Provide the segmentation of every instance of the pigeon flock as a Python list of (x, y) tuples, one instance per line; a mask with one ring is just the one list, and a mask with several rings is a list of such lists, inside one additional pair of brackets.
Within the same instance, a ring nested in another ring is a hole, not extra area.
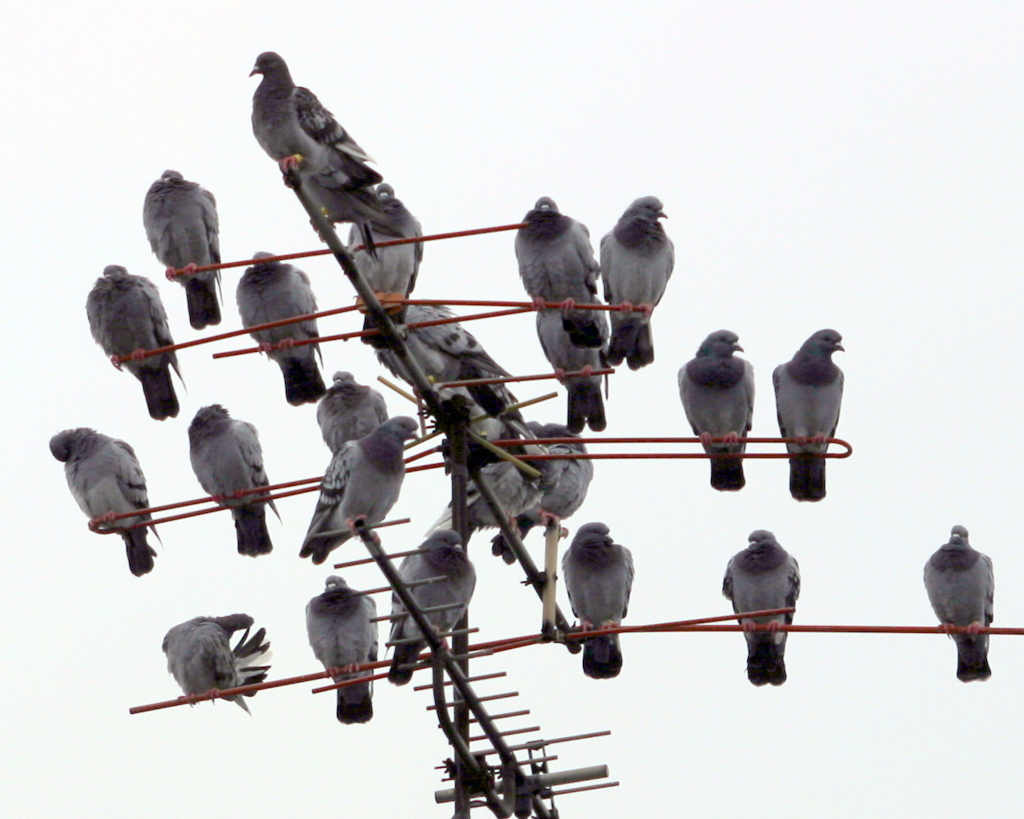
[[(655, 361), (651, 318), (675, 266), (673, 243), (664, 230), (662, 200), (645, 195), (632, 202), (601, 242), (597, 260), (587, 228), (543, 195), (526, 215), (514, 243), (522, 285), (534, 303), (540, 348), (568, 393), (565, 423), (526, 421), (505, 383), (440, 389), (441, 398), (463, 397), (480, 438), (522, 440), (521, 453), (571, 456), (588, 454), (579, 432), (607, 429), (600, 369), (623, 363), (636, 371)], [(262, 327), (318, 310), (309, 275), (260, 251), (238, 281), (236, 296), (241, 323), (282, 371), (288, 404), (317, 403), (316, 418), (331, 457), (299, 555), (319, 564), (355, 534), (355, 523), (380, 524), (399, 500), (405, 474), (403, 449), (419, 430), (415, 418), (389, 416), (382, 395), (340, 370), (329, 388), (323, 382), (316, 320)], [(372, 159), (309, 90), (295, 85), (284, 59), (269, 51), (259, 56), (251, 73), (262, 77), (253, 99), (252, 128), (258, 143), (285, 173), (297, 173), (302, 185), (332, 223), (350, 222), (349, 249), (359, 270), (383, 301), (410, 296), (424, 255), (422, 242), (379, 247), (390, 239), (423, 236), (422, 225), (369, 164)], [(753, 418), (755, 375), (734, 331), (712, 331), (677, 375), (683, 413), (709, 457), (712, 488), (731, 493), (744, 488), (743, 457)], [(88, 294), (86, 310), (92, 336), (107, 355), (141, 381), (149, 416), (160, 421), (178, 416), (179, 405), (170, 371), (181, 377), (174, 351), (147, 352), (174, 344), (158, 288), (150, 280), (110, 264)], [(824, 455), (838, 425), (844, 378), (831, 355), (844, 350), (839, 332), (826, 328), (813, 333), (772, 376), (780, 434), (789, 440), (790, 492), (796, 501), (821, 502), (826, 496)], [(120, 531), (133, 576), (153, 571), (156, 552), (148, 542), (149, 501), (141, 467), (129, 444), (85, 427), (61, 431), (50, 440), (51, 454), (64, 464), (68, 487), (94, 529)], [(220, 271), (201, 269), (221, 262), (214, 195), (175, 170), (166, 170), (145, 195), (142, 221), (154, 254), (186, 291), (190, 325), (197, 330), (221, 323)], [(190, 461), (201, 488), (234, 517), (238, 553), (255, 558), (273, 551), (266, 520), (268, 479), (257, 429), (213, 402), (198, 410), (188, 427)], [(266, 679), (269, 643), (247, 613), (197, 618), (170, 628), (163, 642), (168, 668), (187, 698)], [(993, 576), (991, 559), (970, 547), (966, 528), (954, 526), (949, 541), (930, 558), (923, 573), (928, 597), (941, 623), (969, 629), (956, 635), (959, 680), (985, 680), (989, 675), (987, 636), (974, 630), (992, 624)], [(561, 561), (566, 588), (582, 633), (619, 625), (627, 613), (634, 572), (631, 551), (615, 542), (603, 522), (580, 525)], [(567, 519), (583, 506), (595, 469), (589, 459), (537, 460), (540, 477), (529, 477), (506, 459), (485, 463), (480, 469), (519, 534)], [(336, 683), (368, 675), (357, 667), (378, 659), (376, 605), (333, 574), (305, 609), (312, 651)], [(398, 570), (441, 637), (457, 624), (471, 599), (477, 576), (459, 535), (451, 529), (450, 506)], [(459, 323), (415, 325), (454, 318), (446, 306), (391, 305), (390, 309), (412, 357), (429, 379), (438, 383), (509, 375)], [(722, 591), (737, 613), (794, 606), (801, 590), (798, 564), (769, 531), (757, 530), (727, 565)], [(786, 615), (741, 620), (748, 648), (747, 673), (753, 685), (785, 683)], [(426, 641), (396, 593), (392, 602), (390, 682), (401, 686), (410, 680)], [(583, 638), (583, 672), (592, 679), (614, 678), (622, 669), (623, 657), (617, 633)], [(373, 716), (371, 681), (339, 687), (336, 716), (342, 724), (365, 723)], [(475, 484), (469, 485), (469, 532), (500, 525)], [(414, 384), (399, 355), (378, 343), (375, 356), (397, 377)], [(492, 539), (492, 554), (515, 562), (503, 533)], [(547, 437), (562, 441), (546, 447), (529, 441)], [(233, 649), (230, 637), (245, 630)], [(242, 696), (230, 697), (248, 712)]]

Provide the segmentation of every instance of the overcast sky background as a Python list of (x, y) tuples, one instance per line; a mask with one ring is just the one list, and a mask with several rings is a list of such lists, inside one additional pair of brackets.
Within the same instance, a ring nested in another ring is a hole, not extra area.
[[(7, 9), (3, 31), (3, 211), (6, 442), (0, 628), (0, 791), (10, 816), (301, 816), (339, 810), (357, 817), (450, 816), (432, 800), (447, 747), (422, 694), (378, 684), (372, 723), (348, 727), (335, 722), (333, 694), (311, 696), (307, 685), (268, 691), (251, 700), (252, 718), (227, 701), (129, 717), (128, 708), (178, 695), (159, 646), (168, 628), (193, 616), (246, 611), (268, 630), (275, 654), (272, 678), (319, 670), (306, 639), (303, 609), (330, 571), (295, 557), (315, 504), (314, 494), (279, 501), (283, 523), (269, 519), (275, 552), (256, 561), (238, 556), (230, 516), (218, 514), (162, 526), (155, 571), (139, 580), (129, 574), (120, 539), (90, 534), (46, 442), (61, 429), (89, 425), (135, 446), (155, 505), (201, 495), (188, 461), (187, 425), (198, 408), (217, 401), (259, 428), (272, 483), (321, 474), (329, 460), (310, 406), (288, 407), (277, 366), (256, 355), (213, 361), (211, 352), (249, 346), (247, 338), (182, 351), (181, 416), (160, 424), (149, 419), (138, 382), (114, 370), (89, 335), (84, 299), (105, 264), (121, 264), (159, 284), (176, 341), (191, 340), (182, 288), (165, 280), (141, 228), (143, 195), (165, 168), (175, 168), (217, 195), (224, 259), (317, 248), (305, 214), (251, 134), (252, 63), (262, 50), (276, 50), (367, 151), (429, 233), (517, 222), (542, 194), (589, 227), (595, 246), (636, 196), (662, 198), (677, 269), (653, 321), (657, 362), (637, 374), (623, 367), (611, 382), (608, 435), (688, 435), (675, 376), (710, 330), (736, 331), (758, 378), (753, 435), (777, 435), (770, 375), (813, 331), (830, 326), (844, 334), (846, 393), (838, 434), (855, 446), (852, 458), (828, 463), (828, 499), (811, 506), (789, 498), (786, 461), (749, 461), (742, 493), (711, 491), (706, 461), (598, 462), (588, 501), (568, 526), (601, 519), (634, 555), (636, 575), (628, 624), (728, 613), (720, 588), (725, 565), (754, 529), (768, 528), (801, 563), (800, 623), (934, 625), (921, 567), (957, 523), (995, 563), (997, 626), (1024, 626), (1024, 554), (1020, 551), (1020, 269), (1024, 245), (1024, 7), (1014, 3), (520, 3), (498, 10), (479, 4), (226, 3), (125, 4), (102, 2)], [(613, 736), (558, 747), (556, 769), (606, 763), (622, 787), (558, 800), (562, 816), (619, 817), (633, 813), (713, 817), (1017, 815), (1024, 662), (1020, 637), (993, 637), (990, 681), (964, 686), (955, 677), (955, 646), (943, 636), (793, 634), (785, 686), (757, 690), (746, 681), (744, 640), (738, 633), (626, 636), (624, 672), (615, 681), (591, 681), (562, 647), (538, 646), (475, 662), (474, 671), (508, 670), (508, 680), (478, 685), (481, 695), (516, 689), (522, 696), (494, 711), (533, 709), (507, 728), (541, 725), (547, 738), (609, 728)], [(522, 298), (511, 233), (427, 245), (417, 297)], [(483, 641), (535, 631), (540, 604), (479, 535), (469, 546), (479, 577), (472, 617)], [(383, 534), (390, 550), (414, 548), (447, 501), (448, 483), (438, 471), (410, 475), (393, 513), (414, 522)], [(520, 374), (547, 370), (530, 316), (470, 325), (501, 365)], [(365, 344), (324, 344), (324, 374), (347, 368), (365, 383), (382, 372)], [(350, 303), (352, 291), (331, 259), (304, 260), (322, 309)], [(224, 331), (240, 327), (233, 297), (240, 270), (224, 273)], [(322, 335), (356, 329), (361, 320), (351, 315), (320, 322)], [(542, 421), (564, 419), (564, 395), (528, 415)], [(344, 572), (354, 587), (380, 585), (373, 567)], [(548, 383), (516, 387), (520, 399), (542, 394)], [(400, 396), (385, 395), (393, 414), (410, 412)], [(354, 543), (334, 553), (340, 560), (361, 556)]]

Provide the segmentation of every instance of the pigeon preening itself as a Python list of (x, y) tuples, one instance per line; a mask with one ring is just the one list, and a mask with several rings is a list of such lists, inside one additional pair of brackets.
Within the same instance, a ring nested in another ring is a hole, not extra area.
[[(275, 261), (258, 263), (246, 269), (237, 286), (236, 297), (243, 326), (247, 328), (316, 312), (317, 305), (307, 274), (292, 265)], [(326, 390), (316, 359), (320, 349), (316, 343), (307, 343), (291, 346), (294, 342), (318, 338), (316, 319), (251, 332), (252, 336), (280, 367), (284, 378), (286, 401), (295, 406), (319, 400)], [(258, 252), (253, 259), (265, 259), (273, 254)]]
[(297, 170), (304, 189), (332, 222), (353, 222), (359, 227), (369, 254), (375, 255), (372, 228), (393, 236), (398, 235), (391, 223), (391, 216), (382, 209), (373, 186), (382, 181), (381, 175), (367, 166), (372, 159), (354, 140), (310, 90), (295, 85), (285, 62), (277, 53), (265, 52), (258, 57), (250, 75), (261, 74), (263, 79), (253, 95), (252, 124), (255, 137), (267, 154), (279, 163), (283, 171)]
[[(145, 198), (143, 214), (144, 227), (153, 252), (161, 263), (167, 266), (168, 278), (176, 279), (185, 287), (190, 324), (195, 330), (219, 324), (221, 316), (217, 293), (220, 282), (220, 270), (194, 272), (195, 268), (220, 263), (217, 210), (214, 196), (197, 183), (185, 180), (179, 172), (168, 169), (150, 188)], [(174, 270), (184, 270), (184, 275), (174, 276)]]
[[(924, 582), (930, 602), (940, 622), (944, 624), (969, 627), (989, 627), (993, 621), (994, 577), (991, 558), (970, 547), (967, 529), (959, 525), (952, 528), (949, 542), (940, 547), (930, 558), (924, 567)], [(987, 656), (989, 640), (988, 634), (958, 633), (951, 635), (957, 646), (958, 656), (957, 678), (964, 682), (987, 679), (992, 675)]]
[(647, 196), (635, 200), (624, 213), (612, 231), (602, 238), (600, 250), (605, 301), (610, 305), (623, 305), (628, 311), (611, 311), (611, 339), (606, 358), (610, 365), (617, 366), (625, 359), (631, 369), (636, 370), (655, 361), (650, 322), (651, 313), (662, 297), (674, 266), (674, 247), (658, 219), (666, 218), (661, 201), (657, 197)]
[(819, 501), (826, 496), (825, 458), (808, 453), (825, 453), (828, 447), (826, 439), (834, 436), (840, 414), (844, 377), (842, 371), (832, 362), (832, 353), (843, 350), (841, 335), (833, 330), (824, 328), (811, 336), (789, 362), (778, 366), (773, 374), (778, 420), (782, 437), (799, 439), (794, 443), (787, 444), (787, 450), (795, 456), (790, 458), (790, 490), (792, 497), (799, 501)]
[(382, 522), (398, 498), (405, 475), (404, 442), (416, 435), (418, 426), (415, 420), (406, 416), (398, 416), (387, 421), (362, 438), (344, 444), (333, 456), (322, 483), (320, 496), (300, 552), (300, 557), (311, 557), (315, 565), (324, 562), (330, 552), (354, 536), (352, 526), (357, 519), (363, 519), (369, 526)]
[(277, 512), (273, 501), (260, 501), (269, 494), (265, 492), (243, 492), (267, 486), (269, 482), (264, 469), (262, 453), (256, 428), (251, 423), (231, 418), (227, 410), (217, 403), (199, 409), (189, 426), (190, 456), (192, 467), (203, 489), (223, 507), (230, 509), (235, 523), (238, 553), (253, 557), (268, 553), (273, 549), (266, 523), (266, 504)]
[[(634, 572), (631, 553), (628, 549), (614, 542), (605, 523), (594, 522), (581, 526), (563, 557), (562, 570), (573, 613), (579, 618), (580, 628), (584, 631), (619, 625), (627, 613)], [(587, 676), (596, 679), (613, 678), (620, 673), (623, 661), (618, 634), (607, 634), (588, 639), (584, 642), (583, 657), (583, 670)]]
[[(64, 463), (65, 475), (70, 491), (81, 509), (89, 518), (94, 519), (110, 514), (124, 514), (149, 507), (145, 479), (133, 449), (125, 442), (102, 434), (88, 428), (77, 428), (63, 431), (52, 437), (49, 444), (51, 452), (56, 459)], [(121, 536), (125, 544), (130, 571), (134, 576), (141, 576), (153, 570), (156, 553), (147, 542), (147, 526), (121, 531)], [(151, 520), (151, 514), (145, 514), (111, 521), (112, 528), (129, 526)]]
[[(592, 431), (603, 431), (607, 426), (604, 403), (601, 393), (601, 377), (587, 373), (602, 368), (602, 350), (593, 348), (580, 347), (572, 343), (570, 335), (563, 327), (562, 321), (557, 311), (539, 310), (536, 319), (538, 336), (545, 356), (568, 392), (567, 427), (576, 434), (588, 425)], [(602, 313), (595, 312), (596, 321), (600, 326), (601, 337), (606, 340), (608, 333), (606, 319)], [(566, 377), (565, 372), (581, 372), (584, 374)]]
[[(377, 622), (371, 622), (378, 614), (372, 596), (353, 591), (340, 576), (329, 576), (326, 581), (326, 591), (310, 600), (306, 608), (306, 622), (309, 641), (315, 656), (332, 675), (332, 679), (336, 682), (372, 675), (372, 671), (354, 672), (350, 667), (376, 661), (378, 654)], [(337, 690), (336, 719), (344, 724), (365, 723), (373, 717), (372, 696), (372, 682), (350, 684)]]
[[(264, 682), (269, 671), (270, 643), (264, 641), (266, 632), (262, 627), (250, 637), (249, 633), (254, 621), (250, 615), (238, 613), (221, 617), (197, 617), (170, 628), (163, 641), (162, 648), (167, 657), (168, 669), (187, 697)], [(247, 713), (251, 713), (243, 698), (255, 696), (256, 691), (224, 697), (240, 706)], [(230, 644), (232, 634), (245, 630), (233, 649)]]
[[(723, 595), (732, 602), (734, 612), (741, 613), (795, 606), (800, 590), (799, 567), (797, 561), (780, 546), (772, 533), (764, 530), (757, 530), (750, 534), (748, 547), (734, 556), (728, 563), (723, 583)], [(740, 620), (748, 646), (747, 672), (749, 681), (757, 686), (768, 684), (781, 685), (787, 680), (784, 657), (787, 632), (776, 630), (748, 630), (754, 623), (782, 624), (791, 624), (794, 618), (791, 613)]]
[[(732, 354), (742, 350), (736, 334), (726, 330), (719, 330), (709, 335), (699, 347), (696, 357), (679, 369), (678, 382), (682, 405), (695, 435), (700, 436), (706, 453), (744, 453), (746, 444), (746, 437), (751, 427), (755, 391), (753, 369), (749, 362)], [(711, 486), (720, 491), (738, 491), (746, 485), (741, 457), (716, 457), (711, 459)], [(724, 442), (712, 443), (711, 438), (726, 438)]]
[(346, 442), (355, 440), (367, 435), (389, 418), (384, 398), (377, 390), (357, 383), (351, 373), (339, 371), (333, 374), (333, 383), (319, 403), (316, 414), (324, 441), (332, 453), (336, 453)]
[[(399, 574), (406, 583), (437, 577), (444, 578), (440, 581), (409, 587), (409, 593), (421, 609), (455, 605), (452, 607), (426, 613), (425, 617), (441, 636), (453, 629), (463, 616), (473, 594), (476, 580), (475, 569), (464, 551), (459, 534), (450, 529), (435, 531), (419, 546), (425, 553), (406, 556), (399, 567)], [(392, 625), (390, 641), (412, 638), (412, 642), (395, 645), (388, 680), (396, 685), (404, 685), (412, 679), (413, 670), (407, 666), (415, 663), (419, 654), (427, 645), (420, 630), (397, 595), (393, 594), (391, 615)]]
[[(149, 279), (127, 273), (123, 266), (109, 265), (97, 280), (87, 299), (86, 309), (92, 336), (108, 355), (124, 357), (173, 344), (166, 314), (157, 288)], [(141, 382), (150, 416), (157, 420), (176, 417), (179, 411), (179, 404), (170, 375), (171, 367), (180, 376), (175, 351), (145, 357), (129, 358), (121, 363)]]
[[(573, 345), (594, 348), (603, 347), (608, 336), (603, 311), (575, 309), (576, 304), (599, 303), (597, 282), (600, 268), (594, 256), (587, 227), (560, 212), (554, 200), (542, 196), (524, 218), (526, 226), (517, 232), (515, 247), (521, 277), (526, 290), (542, 312), (550, 312), (558, 315)], [(545, 303), (562, 302), (561, 310), (541, 307)]]
[[(592, 460), (586, 459), (555, 460), (542, 461), (544, 468), (540, 486), (541, 498), (535, 506), (516, 516), (515, 523), (521, 540), (536, 526), (545, 524), (551, 518), (557, 523), (570, 517), (583, 505), (594, 473)], [(528, 426), (538, 439), (555, 438), (575, 438), (568, 428), (559, 424), (539, 424), (531, 421)], [(492, 538), (492, 553), (503, 558), (509, 565), (516, 560), (502, 532)], [(552, 455), (586, 454), (586, 446), (580, 442), (547, 445), (547, 452)]]

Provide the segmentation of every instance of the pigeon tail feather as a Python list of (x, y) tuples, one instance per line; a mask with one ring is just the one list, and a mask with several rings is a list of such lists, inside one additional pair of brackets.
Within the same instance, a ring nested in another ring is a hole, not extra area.
[(596, 679), (609, 679), (617, 676), (621, 671), (623, 660), (616, 634), (599, 636), (586, 641), (583, 652), (583, 670), (587, 676)]
[(140, 577), (153, 570), (156, 551), (147, 543), (147, 535), (145, 526), (139, 528), (126, 531), (123, 534), (130, 571), (135, 577)]
[(318, 401), (327, 391), (317, 365), (312, 355), (309, 359), (290, 358), (280, 363), (285, 382), (286, 399), (290, 405), (297, 406)]
[(588, 379), (567, 382), (568, 399), (567, 428), (576, 435), (582, 431), (585, 425), (589, 425), (590, 429), (598, 432), (604, 430), (606, 426), (606, 421), (603, 400), (601, 394), (600, 383), (596, 383)]
[(637, 317), (631, 317), (623, 320), (615, 330), (608, 348), (606, 359), (609, 366), (618, 366), (625, 359), (632, 354), (637, 345), (637, 340), (640, 328), (641, 319)]
[(190, 325), (195, 329), (200, 330), (210, 325), (217, 325), (221, 323), (221, 314), (216, 289), (216, 278), (206, 280), (193, 277), (188, 277), (183, 280), (185, 288)]
[(344, 724), (363, 724), (369, 722), (373, 716), (372, 695), (369, 683), (351, 685), (337, 690), (337, 703), (336, 714), (338, 721)]
[(254, 557), (270, 553), (272, 549), (272, 544), (266, 524), (265, 510), (262, 505), (242, 506), (233, 508), (237, 538), (237, 549), (240, 554)]
[(711, 463), (711, 486), (718, 491), (737, 491), (745, 487), (745, 478), (743, 470), (742, 459), (738, 458), (712, 458)]
[(986, 635), (974, 635), (957, 635), (962, 638), (957, 641), (958, 659), (957, 678), (964, 682), (987, 680), (991, 675), (991, 671), (987, 657), (988, 648)]
[(805, 456), (801, 457), (790, 458), (790, 490), (792, 497), (799, 501), (818, 502), (826, 496), (825, 471), (825, 460), (819, 457)]
[(604, 343), (602, 332), (601, 318), (598, 311), (576, 311), (563, 315), (562, 324), (564, 329), (573, 345), (585, 348), (601, 348)]
[(171, 381), (170, 368), (166, 366), (158, 369), (145, 368), (139, 370), (139, 376), (150, 416), (156, 420), (164, 420), (169, 417), (176, 417), (179, 412), (179, 403)]
[(655, 358), (650, 323), (641, 323), (638, 329), (633, 349), (627, 356), (627, 363), (630, 369), (638, 370), (645, 366), (654, 362)]
[(408, 644), (402, 644), (395, 647), (392, 665), (389, 670), (388, 677), (389, 682), (399, 686), (404, 685), (411, 681), (414, 671), (410, 668), (400, 668), (400, 666), (414, 664), (424, 644), (419, 642)]
[(756, 686), (761, 686), (766, 684), (779, 685), (783, 684), (787, 678), (784, 661), (783, 647), (775, 642), (773, 634), (759, 635), (768, 639), (758, 639), (750, 645), (748, 654), (747, 669), (749, 681)]

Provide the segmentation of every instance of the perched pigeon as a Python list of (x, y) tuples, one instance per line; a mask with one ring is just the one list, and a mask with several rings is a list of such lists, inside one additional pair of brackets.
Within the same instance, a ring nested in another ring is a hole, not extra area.
[[(517, 232), (515, 248), (521, 276), (526, 290), (542, 312), (560, 312), (562, 323), (573, 345), (602, 348), (607, 340), (607, 326), (602, 311), (573, 309), (575, 305), (597, 303), (597, 281), (600, 268), (593, 254), (588, 230), (584, 225), (560, 213), (554, 200), (542, 196), (524, 218), (526, 226)], [(541, 307), (546, 302), (562, 302), (561, 312)]]
[(362, 438), (346, 443), (333, 456), (322, 483), (320, 496), (300, 552), (300, 557), (311, 557), (315, 564), (323, 563), (330, 552), (352, 537), (351, 527), (356, 518), (363, 518), (370, 525), (382, 522), (398, 498), (405, 475), (403, 452), (404, 441), (415, 436), (418, 428), (416, 421), (408, 416), (398, 416), (387, 421)]
[[(736, 334), (724, 329), (709, 334), (696, 353), (696, 357), (680, 368), (678, 375), (680, 396), (686, 416), (695, 434), (701, 438), (706, 453), (744, 453), (747, 434), (751, 428), (754, 396), (755, 392), (753, 370), (750, 363), (732, 354), (742, 350)], [(711, 459), (711, 487), (721, 491), (738, 491), (745, 485), (742, 461), (738, 456)], [(713, 437), (727, 438), (725, 443), (711, 443)]]
[[(249, 632), (254, 622), (251, 616), (239, 613), (220, 617), (197, 617), (170, 628), (163, 641), (162, 649), (167, 656), (168, 669), (187, 697), (263, 682), (267, 678), (270, 643), (264, 641), (266, 631), (262, 627), (250, 639)], [(224, 698), (236, 703), (248, 713), (252, 713), (242, 698), (255, 696), (256, 691), (243, 694), (237, 694)], [(229, 645), (233, 632), (245, 630), (234, 649)]]
[[(618, 626), (627, 613), (634, 572), (630, 550), (613, 542), (606, 524), (595, 522), (581, 526), (563, 557), (562, 570), (573, 613), (579, 618), (581, 630), (587, 631), (610, 626)], [(585, 675), (595, 679), (607, 679), (617, 676), (621, 670), (623, 660), (617, 633), (588, 638), (584, 643), (583, 668)]]
[(350, 372), (334, 372), (333, 383), (317, 406), (317, 418), (325, 444), (334, 454), (347, 442), (363, 437), (389, 418), (384, 397), (371, 387), (358, 384)]
[[(87, 299), (86, 310), (93, 338), (109, 356), (124, 356), (173, 344), (165, 311), (157, 288), (148, 278), (129, 274), (123, 266), (109, 265), (97, 280)], [(171, 366), (180, 377), (175, 351), (124, 361), (123, 365), (141, 382), (151, 418), (159, 420), (178, 416), (179, 405), (170, 375)]]
[[(122, 514), (149, 507), (145, 479), (133, 449), (123, 441), (109, 437), (88, 428), (77, 428), (63, 431), (52, 437), (49, 444), (51, 452), (56, 459), (64, 463), (65, 475), (70, 491), (81, 509), (89, 518), (94, 519), (110, 514)], [(129, 566), (133, 575), (141, 576), (153, 570), (156, 553), (147, 543), (147, 526), (120, 532), (126, 547)], [(151, 520), (151, 515), (146, 513), (138, 516), (120, 519), (113, 523), (114, 528), (127, 526)]]
[(199, 409), (189, 426), (190, 456), (192, 467), (203, 489), (225, 508), (230, 508), (235, 522), (238, 553), (253, 557), (269, 553), (272, 546), (265, 518), (265, 503), (278, 513), (273, 501), (259, 501), (267, 496), (266, 492), (240, 493), (268, 485), (257, 430), (252, 424), (231, 418), (227, 410), (218, 403)]
[[(340, 576), (329, 576), (326, 581), (326, 591), (310, 600), (306, 608), (306, 622), (309, 641), (315, 656), (331, 674), (335, 682), (372, 675), (369, 671), (351, 673), (351, 666), (377, 661), (378, 650), (377, 623), (370, 621), (377, 616), (376, 606), (371, 596), (353, 591)], [(337, 720), (345, 724), (366, 723), (373, 717), (372, 696), (372, 682), (354, 684), (337, 689)]]
[[(592, 348), (583, 348), (573, 344), (569, 334), (563, 328), (561, 319), (556, 311), (542, 310), (537, 313), (537, 331), (544, 354), (567, 389), (568, 395), (567, 426), (572, 431), (578, 433), (587, 425), (594, 431), (603, 431), (606, 427), (605, 409), (601, 393), (601, 376), (583, 375), (564, 377), (565, 372), (574, 372), (600, 369), (602, 365), (602, 351)], [(603, 315), (595, 312), (602, 339), (607, 339), (607, 324)]]
[[(734, 611), (739, 613), (795, 606), (800, 590), (800, 575), (797, 561), (780, 546), (772, 533), (764, 530), (756, 530), (749, 535), (750, 545), (730, 560), (723, 580), (723, 595), (732, 602)], [(748, 648), (747, 671), (750, 682), (757, 686), (768, 684), (781, 685), (786, 681), (784, 656), (787, 633), (783, 631), (762, 631), (746, 630), (755, 623), (792, 624), (793, 614), (741, 619)]]
[[(515, 521), (520, 537), (524, 538), (534, 526), (546, 524), (545, 518), (554, 518), (556, 522), (567, 519), (582, 506), (593, 477), (593, 462), (588, 459), (545, 460), (545, 468), (540, 488), (542, 493), (538, 504), (517, 516)], [(557, 424), (542, 425), (531, 421), (528, 425), (537, 438), (576, 438), (567, 427)], [(552, 455), (587, 454), (586, 446), (581, 442), (547, 445), (548, 453)], [(492, 553), (503, 558), (508, 563), (514, 563), (515, 557), (501, 532), (492, 539)]]
[(844, 350), (839, 333), (828, 328), (817, 332), (808, 339), (790, 361), (777, 367), (773, 375), (779, 426), (782, 437), (799, 439), (787, 445), (788, 452), (798, 454), (790, 459), (790, 492), (797, 501), (819, 501), (826, 496), (825, 458), (800, 453), (823, 453), (827, 451), (826, 439), (834, 436), (839, 417), (844, 381), (843, 373), (832, 361), (832, 352)]
[(651, 313), (662, 297), (674, 266), (674, 248), (658, 219), (666, 217), (659, 198), (649, 196), (636, 199), (624, 213), (615, 227), (601, 241), (601, 271), (604, 283), (604, 296), (608, 304), (632, 306), (640, 313), (611, 311), (612, 336), (607, 355), (608, 363), (615, 367), (625, 359), (631, 369), (636, 370), (654, 361), (654, 353), (650, 324)]
[(332, 222), (353, 222), (360, 227), (369, 254), (375, 254), (371, 227), (391, 235), (397, 235), (389, 214), (384, 212), (372, 187), (383, 180), (381, 175), (365, 164), (373, 159), (359, 146), (310, 90), (295, 86), (285, 61), (275, 53), (266, 51), (258, 57), (250, 75), (261, 74), (263, 78), (253, 97), (252, 124), (255, 137), (267, 154), (279, 163), (283, 171), (297, 169), (304, 188)]
[[(216, 203), (213, 195), (197, 183), (188, 181), (177, 171), (168, 170), (149, 188), (144, 203), (143, 220), (147, 236), (154, 254), (168, 269), (168, 278), (176, 279), (185, 287), (190, 323), (195, 330), (219, 324), (221, 320), (217, 291), (220, 283), (220, 270), (194, 272), (196, 267), (220, 264), (220, 257)], [(174, 270), (184, 269), (185, 275), (175, 276)]]
[[(420, 547), (425, 553), (406, 556), (398, 569), (402, 579), (407, 583), (434, 577), (444, 577), (440, 581), (411, 587), (409, 591), (416, 604), (423, 609), (459, 604), (454, 607), (426, 613), (426, 618), (441, 635), (454, 628), (463, 616), (473, 594), (476, 580), (475, 569), (463, 549), (459, 535), (454, 530), (446, 529), (433, 532)], [(425, 639), (394, 646), (393, 660), (388, 678), (394, 685), (404, 685), (410, 681), (413, 673), (407, 666), (415, 662), (419, 654), (426, 646)], [(393, 595), (391, 616), (392, 622), (390, 641), (422, 637), (422, 633), (410, 616), (397, 595)]]
[[(245, 328), (316, 312), (317, 304), (307, 274), (292, 265), (275, 261), (258, 263), (246, 269), (237, 286), (236, 297), (243, 325)], [(320, 350), (316, 343), (270, 349), (270, 345), (318, 338), (316, 319), (251, 332), (252, 337), (267, 349), (268, 356), (279, 364), (284, 377), (287, 402), (295, 406), (317, 401), (327, 391), (315, 359)], [(262, 259), (273, 255), (258, 251), (253, 258)]]
[[(952, 528), (949, 542), (940, 547), (924, 566), (924, 582), (932, 607), (941, 623), (958, 626), (989, 627), (993, 621), (994, 577), (991, 558), (970, 547), (967, 529), (959, 525)], [(989, 679), (991, 672), (987, 657), (989, 639), (988, 634), (959, 633), (951, 635), (957, 645), (958, 657), (957, 678), (964, 682)]]

